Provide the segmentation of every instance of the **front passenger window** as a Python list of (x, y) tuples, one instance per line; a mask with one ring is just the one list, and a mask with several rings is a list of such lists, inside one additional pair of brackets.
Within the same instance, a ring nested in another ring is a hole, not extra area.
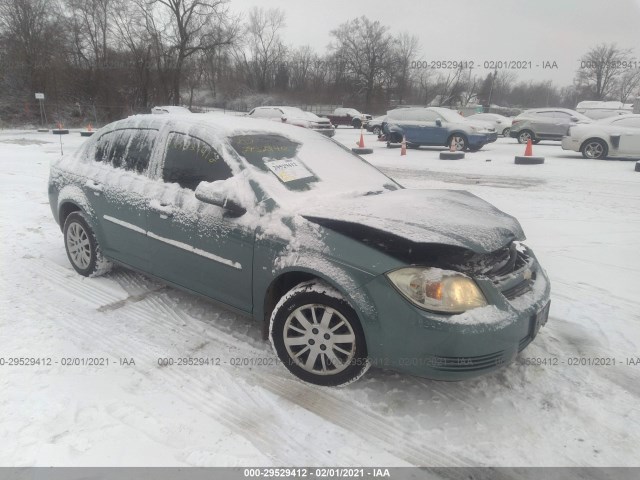
[(177, 183), (183, 188), (195, 190), (198, 184), (203, 181), (211, 182), (219, 180), (224, 180), (232, 176), (231, 169), (215, 149), (199, 138), (178, 133), (171, 133), (169, 139), (165, 157), (163, 172), (163, 181), (170, 183)]

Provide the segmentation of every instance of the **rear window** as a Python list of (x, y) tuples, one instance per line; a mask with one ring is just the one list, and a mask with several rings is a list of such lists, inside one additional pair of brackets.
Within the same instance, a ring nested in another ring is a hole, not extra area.
[(95, 161), (109, 164), (116, 168), (121, 168), (139, 173), (144, 173), (148, 168), (151, 153), (155, 144), (158, 131), (153, 129), (120, 129), (103, 134), (98, 140), (94, 157)]

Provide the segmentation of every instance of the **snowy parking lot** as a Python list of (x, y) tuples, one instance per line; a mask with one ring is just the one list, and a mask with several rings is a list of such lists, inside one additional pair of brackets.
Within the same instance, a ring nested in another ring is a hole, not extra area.
[[(410, 149), (406, 156), (365, 133), (365, 143), (375, 151), (365, 159), (406, 187), (466, 189), (518, 218), (553, 285), (550, 321), (515, 363), (498, 372), (470, 381), (449, 384), (373, 369), (361, 380), (345, 388), (329, 389), (306, 385), (290, 376), (261, 336), (260, 326), (200, 299), (120, 268), (102, 278), (84, 278), (75, 273), (67, 260), (60, 230), (52, 218), (47, 196), (48, 165), (64, 151), (70, 154), (86, 140), (74, 131), (62, 137), (32, 131), (2, 130), (0, 134), (2, 258), (0, 332), (0, 437), (11, 440), (0, 449), (0, 464), (7, 466), (222, 466), (261, 465), (464, 466), (640, 466), (640, 253), (640, 176), (631, 161), (588, 161), (550, 141), (534, 146), (534, 155), (547, 157), (544, 165), (516, 166), (512, 158), (525, 150), (513, 139), (502, 138), (459, 161), (438, 160), (439, 149)], [(352, 148), (358, 139), (358, 130), (340, 127), (334, 138)], [(210, 358), (209, 365), (167, 365), (163, 358)], [(88, 359), (98, 359), (98, 365), (81, 365)]]

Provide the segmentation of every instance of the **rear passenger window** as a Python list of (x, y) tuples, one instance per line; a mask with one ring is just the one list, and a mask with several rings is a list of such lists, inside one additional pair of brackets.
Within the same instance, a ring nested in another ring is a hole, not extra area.
[(201, 181), (211, 182), (219, 180), (224, 180), (232, 176), (231, 170), (220, 155), (208, 144), (199, 138), (177, 133), (171, 133), (169, 139), (164, 161), (163, 178), (164, 182), (177, 183), (183, 188), (194, 190)]
[(96, 145), (95, 161), (111, 164), (114, 168), (121, 168), (139, 173), (144, 173), (148, 167), (151, 153), (153, 149), (157, 135), (157, 130), (147, 129), (122, 129), (106, 133), (101, 136)]

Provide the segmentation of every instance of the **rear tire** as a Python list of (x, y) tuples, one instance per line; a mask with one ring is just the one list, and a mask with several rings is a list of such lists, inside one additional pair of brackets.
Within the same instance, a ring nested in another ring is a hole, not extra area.
[(505, 128), (502, 133), (503, 137), (508, 138), (510, 135), (510, 128)]
[(73, 268), (81, 275), (88, 277), (96, 277), (108, 272), (112, 267), (112, 263), (103, 256), (101, 250), (94, 233), (87, 221), (85, 214), (79, 211), (75, 211), (68, 215), (64, 223), (63, 232), (66, 252), (69, 260)]
[(352, 122), (353, 127), (356, 129), (360, 129), (362, 125), (362, 121), (358, 119), (354, 119)]
[(608, 148), (607, 144), (603, 140), (594, 138), (588, 140), (582, 145), (581, 152), (584, 158), (589, 159), (605, 159), (608, 154)]
[(373, 126), (372, 132), (374, 135), (379, 136), (381, 132), (381, 128), (377, 126), (375, 126), (374, 128)]
[(338, 291), (317, 279), (297, 285), (281, 298), (272, 313), (270, 321), (269, 338), (276, 353), (286, 368), (296, 377), (306, 382), (322, 386), (342, 386), (358, 380), (369, 368), (365, 338), (362, 328), (355, 312)]

